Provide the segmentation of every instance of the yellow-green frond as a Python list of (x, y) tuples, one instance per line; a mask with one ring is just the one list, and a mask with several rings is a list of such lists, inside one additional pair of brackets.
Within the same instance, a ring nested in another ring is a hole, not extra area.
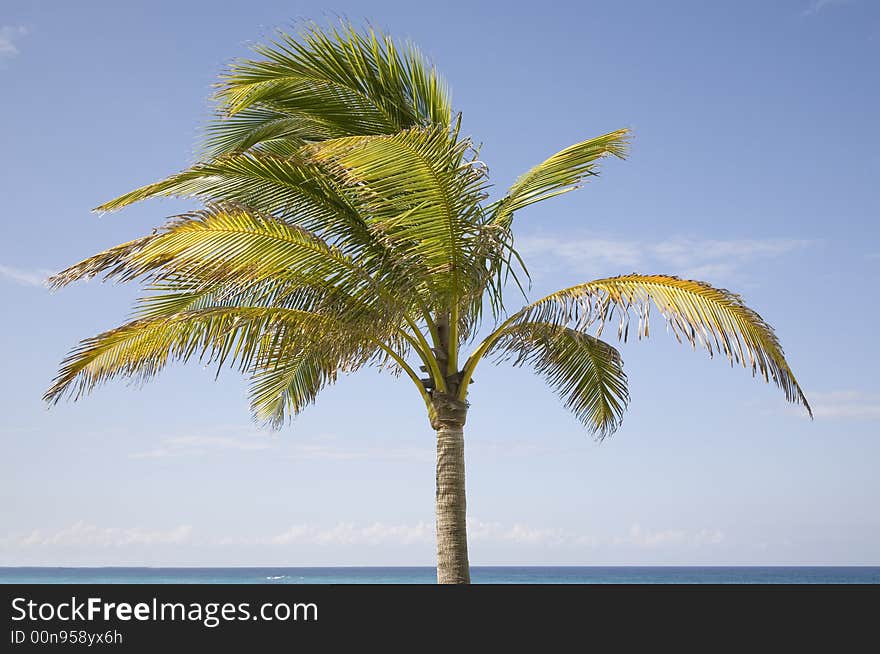
[[(276, 365), (271, 353), (305, 348), (332, 351), (339, 366), (355, 367), (365, 359), (372, 346), (371, 335), (354, 326), (347, 330), (340, 329), (338, 317), (276, 307), (212, 307), (183, 311), (172, 315), (136, 320), (83, 341), (62, 363), (61, 370), (43, 399), (54, 404), (67, 394), (76, 399), (88, 393), (101, 383), (120, 376), (143, 382), (151, 378), (172, 361), (186, 362), (194, 357), (202, 362), (234, 365), (243, 371), (254, 371)], [(377, 333), (381, 333), (381, 325), (373, 324)]]
[(92, 256), (52, 276), (48, 280), (50, 287), (57, 289), (79, 280), (89, 280), (102, 273), (108, 278), (125, 278), (128, 272), (130, 259), (137, 252), (145, 247), (148, 243), (156, 238), (155, 234), (143, 237), (124, 243)]
[(520, 177), (509, 190), (505, 197), (495, 205), (495, 221), (504, 224), (509, 224), (513, 214), (524, 207), (568, 192), (577, 188), (584, 179), (597, 174), (598, 161), (605, 156), (611, 155), (621, 158), (625, 157), (630, 133), (628, 129), (622, 129), (572, 145), (555, 154)]
[(526, 307), (516, 316), (514, 320), (549, 322), (559, 325), (571, 324), (576, 331), (583, 331), (595, 324), (599, 335), (616, 310), (619, 316), (618, 335), (623, 341), (627, 338), (633, 313), (638, 319), (638, 337), (648, 336), (650, 308), (652, 304), (657, 308), (678, 340), (685, 339), (695, 347), (699, 343), (712, 355), (716, 352), (723, 352), (731, 362), (740, 364), (779, 386), (790, 402), (802, 404), (812, 416), (809, 405), (786, 360), (781, 346), (771, 326), (745, 304), (740, 296), (729, 291), (715, 288), (704, 282), (680, 279), (674, 276), (633, 274), (597, 280), (558, 291)]
[[(104, 272), (123, 281), (143, 277), (159, 280), (181, 276), (201, 280), (202, 284), (234, 283), (240, 285), (276, 277), (298, 280), (315, 288), (324, 288), (353, 297), (377, 299), (377, 282), (358, 262), (308, 230), (263, 214), (232, 205), (218, 205), (205, 210), (178, 216), (155, 234), (94, 256), (56, 275), (52, 281), (56, 286)], [(392, 296), (384, 294), (384, 301), (391, 302)]]

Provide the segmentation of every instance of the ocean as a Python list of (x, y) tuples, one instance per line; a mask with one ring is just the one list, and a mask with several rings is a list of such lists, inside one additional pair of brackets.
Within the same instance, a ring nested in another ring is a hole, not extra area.
[[(143, 583), (228, 584), (434, 584), (436, 579), (433, 567), (299, 567), (165, 568), (125, 567), (87, 568), (33, 567), (0, 567), (0, 583), (39, 584), (139, 584)], [(480, 566), (471, 568), (472, 582), (487, 584), (823, 584), (880, 584), (880, 567), (848, 567), (836, 566), (784, 567), (780, 566), (754, 567), (737, 566), (731, 567), (629, 567), (524, 567)]]

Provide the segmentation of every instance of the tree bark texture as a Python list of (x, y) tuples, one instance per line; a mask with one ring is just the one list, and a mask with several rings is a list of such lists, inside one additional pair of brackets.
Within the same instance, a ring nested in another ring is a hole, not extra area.
[(437, 437), (436, 488), (436, 532), (437, 554), (437, 581), (442, 584), (469, 584), (470, 580), (467, 546), (464, 444), (463, 431), (468, 405), (448, 395), (435, 392), (433, 399), (436, 415), (432, 421)]

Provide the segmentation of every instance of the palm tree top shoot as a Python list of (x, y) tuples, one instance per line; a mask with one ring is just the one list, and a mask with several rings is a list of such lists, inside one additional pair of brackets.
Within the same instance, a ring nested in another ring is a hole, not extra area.
[[(501, 292), (528, 275), (514, 246), (513, 219), (528, 206), (574, 190), (595, 174), (601, 158), (625, 156), (629, 131), (623, 129), (573, 144), (523, 174), (499, 200), (488, 200), (488, 172), (471, 140), (461, 135), (461, 114), (453, 114), (448, 89), (437, 72), (413, 46), (400, 47), (387, 35), (345, 24), (327, 31), (313, 25), (254, 48), (254, 58), (234, 62), (221, 78), (216, 94), (217, 116), (208, 125), (200, 159), (191, 168), (102, 204), (97, 211), (112, 211), (155, 195), (199, 198), (204, 208), (174, 218), (150, 234), (93, 256), (53, 276), (54, 287), (99, 275), (121, 281), (140, 280), (145, 290), (129, 322), (81, 342), (66, 358), (45, 399), (53, 404), (66, 395), (77, 398), (117, 375), (147, 380), (172, 360), (229, 364), (249, 376), (252, 410), (257, 419), (278, 426), (313, 402), (320, 390), (340, 375), (370, 365), (395, 368), (413, 381), (437, 437), (437, 530), (439, 582), (463, 583), (469, 580), (466, 543), (463, 438), (468, 388), (477, 365), (488, 356), (535, 368), (589, 430), (603, 438), (617, 429), (628, 402), (627, 380), (618, 350), (598, 337), (611, 321), (624, 341), (634, 319), (639, 337), (648, 335), (651, 306), (663, 317), (677, 338), (719, 353), (779, 386), (788, 400), (810, 409), (771, 327), (736, 294), (700, 282), (664, 275), (627, 275), (578, 283), (509, 312)], [(495, 329), (479, 343), (473, 342), (484, 318)]]

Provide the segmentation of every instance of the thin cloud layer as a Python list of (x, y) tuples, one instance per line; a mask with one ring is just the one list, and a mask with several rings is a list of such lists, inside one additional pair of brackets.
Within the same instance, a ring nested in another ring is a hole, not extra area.
[(848, 4), (850, 0), (812, 0), (812, 2), (802, 11), (801, 16), (806, 17), (815, 15), (828, 8), (841, 5)]
[(43, 269), (36, 269), (30, 270), (13, 267), (0, 264), (0, 278), (25, 286), (38, 287), (46, 287), (46, 280), (53, 272)]
[(295, 544), (334, 545), (369, 545), (373, 546), (390, 544), (403, 545), (432, 542), (434, 534), (433, 525), (425, 522), (420, 522), (413, 525), (391, 525), (379, 522), (360, 526), (353, 523), (342, 522), (332, 527), (322, 528), (311, 525), (300, 525), (294, 526), (277, 535), (264, 540), (256, 540), (255, 544), (264, 544), (280, 546)]
[(813, 244), (810, 240), (789, 238), (720, 240), (679, 237), (656, 242), (628, 239), (604, 238), (563, 238), (551, 236), (529, 235), (517, 238), (516, 245), (531, 269), (548, 272), (561, 268), (587, 276), (603, 274), (622, 274), (631, 272), (675, 274), (681, 277), (699, 279), (727, 278), (735, 275), (748, 263), (761, 259), (770, 259), (801, 250)]
[(629, 531), (625, 536), (614, 539), (614, 545), (626, 545), (649, 549), (671, 546), (693, 546), (716, 545), (722, 543), (724, 538), (723, 533), (720, 529), (704, 529), (694, 532), (678, 529), (652, 530), (643, 528), (637, 523), (631, 526)]
[[(428, 443), (412, 443), (410, 438), (388, 438), (372, 443), (362, 444), (330, 434), (311, 436), (297, 435), (295, 439), (284, 434), (246, 427), (217, 427), (214, 433), (174, 435), (161, 438), (154, 447), (129, 453), (128, 458), (148, 460), (179, 459), (202, 456), (206, 454), (233, 455), (244, 452), (259, 452), (271, 450), (272, 455), (291, 460), (367, 461), (403, 461), (417, 463), (434, 462), (434, 448)], [(534, 457), (568, 452), (570, 448), (560, 445), (553, 446), (533, 441), (504, 439), (490, 440), (484, 439), (471, 444), (470, 451), (473, 456), (490, 459)]]
[(858, 391), (845, 391), (819, 392), (810, 393), (809, 397), (815, 418), (880, 419), (880, 394)]
[(17, 46), (17, 42), (28, 33), (28, 29), (23, 26), (4, 25), (0, 27), (0, 60), (16, 57), (20, 52)]
[(132, 528), (102, 527), (80, 521), (56, 531), (35, 530), (25, 536), (4, 539), (6, 543), (23, 548), (44, 547), (119, 547), (152, 545), (176, 545), (188, 542), (192, 534), (192, 526), (183, 525), (167, 530), (154, 530), (137, 527)]
[(238, 438), (226, 436), (198, 435), (184, 435), (161, 439), (159, 447), (134, 453), (129, 458), (138, 459), (156, 459), (195, 456), (214, 451), (256, 451), (269, 449), (273, 446), (268, 437), (255, 436)]
[[(688, 548), (717, 545), (723, 542), (725, 536), (718, 528), (697, 530), (673, 529), (651, 530), (634, 523), (626, 534), (609, 538), (601, 538), (554, 527), (539, 527), (518, 523), (510, 525), (497, 522), (468, 519), (468, 540), (473, 543), (491, 543), (524, 546), (575, 548), (625, 547), (640, 549), (652, 549), (670, 547), (683, 547)], [(277, 534), (261, 538), (224, 538), (217, 542), (222, 545), (235, 545), (239, 544), (273, 546), (310, 545), (333, 546), (362, 546), (433, 544), (434, 525), (423, 521), (413, 524), (388, 524), (379, 522), (363, 525), (347, 522), (341, 522), (333, 526), (325, 527), (306, 524), (295, 525)]]

